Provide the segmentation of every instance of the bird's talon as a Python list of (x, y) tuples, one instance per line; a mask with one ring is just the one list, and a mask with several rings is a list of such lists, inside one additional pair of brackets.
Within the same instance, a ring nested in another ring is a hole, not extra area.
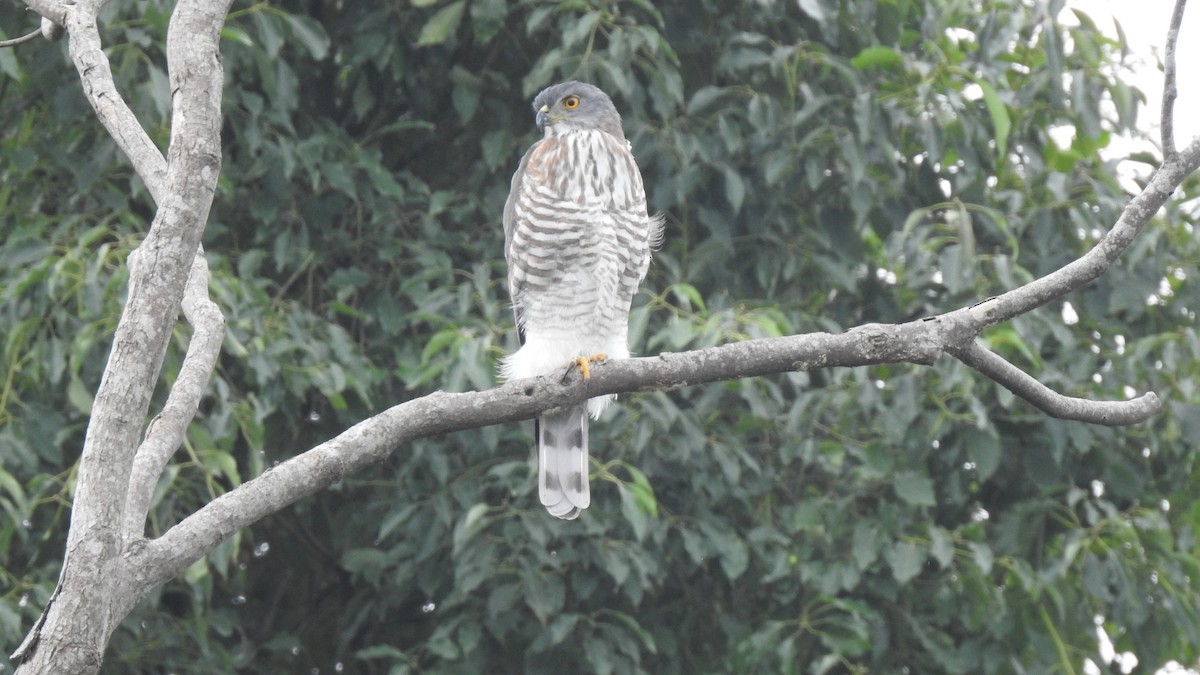
[(607, 358), (605, 354), (601, 353), (586, 357), (577, 357), (573, 363), (577, 365), (584, 380), (589, 380), (591, 376), (590, 367), (591, 363), (603, 361)]
[(579, 368), (582, 377), (585, 381), (590, 379), (590, 364), (589, 359), (582, 357), (577, 357), (575, 363)]

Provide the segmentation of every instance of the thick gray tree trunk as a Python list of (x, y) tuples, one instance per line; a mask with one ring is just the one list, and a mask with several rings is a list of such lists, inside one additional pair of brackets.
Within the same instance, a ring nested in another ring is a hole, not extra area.
[[(158, 476), (141, 476), (142, 486), (130, 483), (143, 434), (150, 400), (191, 275), (196, 281), (189, 290), (207, 296), (207, 271), (200, 253), (200, 240), (212, 202), (221, 161), (220, 130), (223, 75), (218, 49), (219, 32), (230, 1), (180, 0), (170, 22), (167, 37), (168, 72), (172, 95), (172, 132), (165, 160), (115, 89), (108, 62), (101, 49), (96, 17), (103, 1), (81, 0), (75, 4), (31, 3), (39, 13), (66, 28), (71, 56), (80, 74), (84, 90), (99, 117), (133, 162), (159, 207), (144, 241), (130, 257), (129, 294), (94, 403), (80, 463), (66, 553), (58, 587), (41, 620), (14, 655), (20, 673), (97, 673), (107, 642), (115, 627), (152, 587), (147, 570), (136, 564), (137, 552), (145, 547), (141, 531), (126, 530), (126, 515), (143, 524), (147, 500), (134, 500), (141, 515), (125, 513), (130, 496), (152, 488)], [(192, 314), (210, 319), (204, 329), (194, 320), (195, 333), (220, 331), (220, 317), (205, 313), (192, 297)], [(190, 359), (207, 382), (219, 345), (219, 338), (209, 354)], [(148, 439), (172, 434), (164, 423), (151, 428)], [(176, 402), (192, 408), (181, 425), (190, 420), (199, 394), (193, 402)]]

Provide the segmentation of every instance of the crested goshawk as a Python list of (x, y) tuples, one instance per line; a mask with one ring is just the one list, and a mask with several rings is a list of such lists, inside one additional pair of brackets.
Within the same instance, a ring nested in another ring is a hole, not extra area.
[[(547, 87), (532, 101), (537, 123), (544, 136), (525, 153), (514, 175), (503, 215), (509, 287), (522, 347), (502, 361), (501, 374), (507, 380), (552, 374), (575, 362), (587, 379), (590, 360), (628, 358), (628, 317), (633, 296), (648, 270), (651, 252), (661, 236), (662, 218), (649, 216), (642, 178), (613, 102), (601, 89), (589, 84), (573, 81)], [(574, 405), (548, 410), (538, 418), (535, 429), (541, 502), (554, 517), (573, 519), (590, 504), (588, 469), (588, 414), (597, 418), (614, 397), (602, 396)]]

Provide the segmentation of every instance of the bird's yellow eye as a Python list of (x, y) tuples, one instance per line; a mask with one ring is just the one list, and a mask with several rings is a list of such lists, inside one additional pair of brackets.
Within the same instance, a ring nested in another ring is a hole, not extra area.
[(579, 97), (573, 95), (567, 97), (563, 99), (562, 104), (566, 109), (571, 110), (575, 109), (580, 105), (580, 101)]

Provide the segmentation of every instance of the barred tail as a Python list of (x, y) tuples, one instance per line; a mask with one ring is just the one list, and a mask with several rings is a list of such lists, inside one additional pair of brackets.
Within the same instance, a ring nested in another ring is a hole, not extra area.
[(555, 409), (543, 414), (537, 421), (536, 440), (539, 462), (539, 492), (541, 501), (551, 515), (564, 519), (575, 519), (590, 503), (590, 491), (588, 474), (588, 410), (585, 402), (578, 405)]

